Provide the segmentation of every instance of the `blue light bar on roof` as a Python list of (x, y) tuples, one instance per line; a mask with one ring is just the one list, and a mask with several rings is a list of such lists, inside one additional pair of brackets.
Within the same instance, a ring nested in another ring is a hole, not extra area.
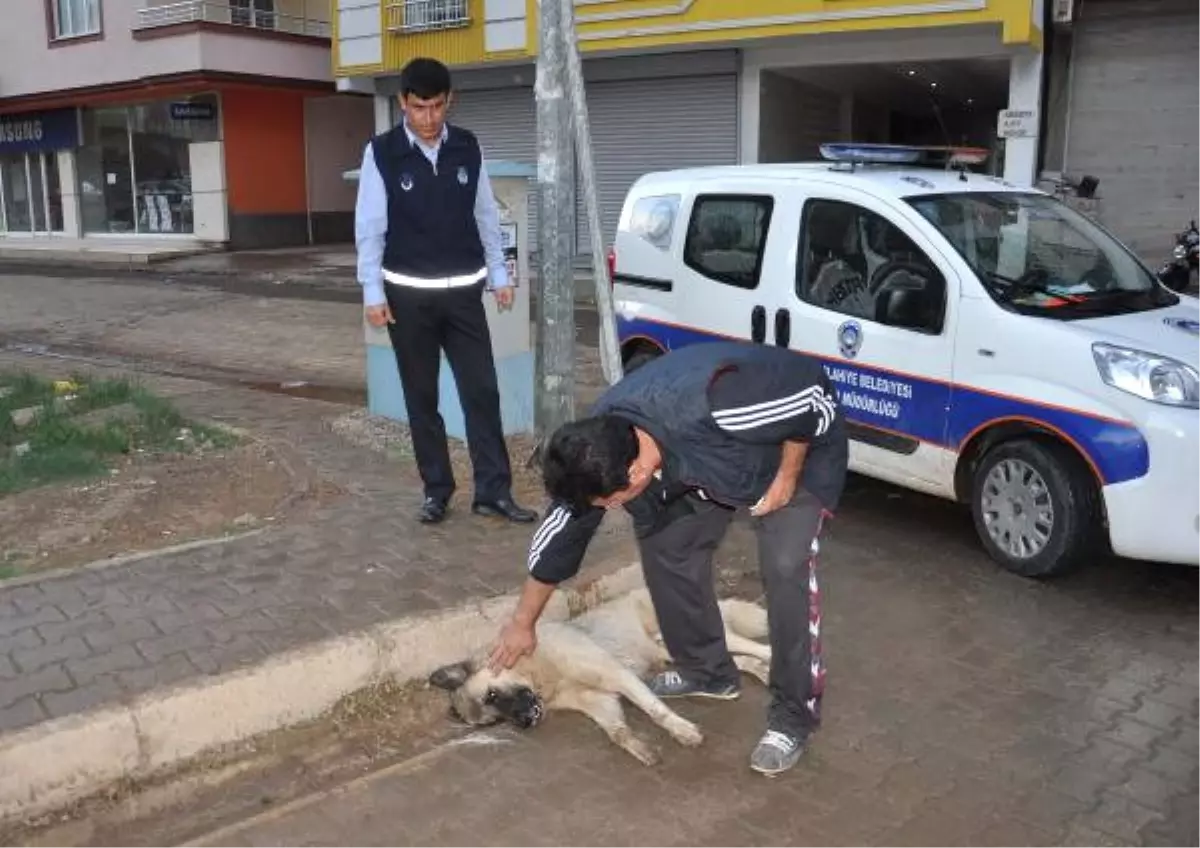
[(984, 148), (945, 146), (941, 147), (933, 146), (899, 145), (844, 142), (822, 144), (819, 149), (822, 157), (829, 161), (858, 164), (919, 165), (929, 167), (944, 167), (956, 165), (976, 165), (985, 162), (990, 152)]
[(820, 145), (821, 156), (829, 161), (856, 163), (901, 164), (917, 164), (921, 159), (921, 149), (916, 147), (884, 144), (828, 143)]

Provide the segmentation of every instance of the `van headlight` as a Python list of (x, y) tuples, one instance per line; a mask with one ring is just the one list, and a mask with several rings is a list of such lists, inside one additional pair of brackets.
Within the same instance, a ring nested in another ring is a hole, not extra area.
[(1094, 358), (1103, 381), (1113, 387), (1150, 401), (1171, 406), (1197, 408), (1200, 403), (1200, 377), (1195, 369), (1174, 359), (1134, 349), (1103, 343), (1095, 343), (1092, 347)]

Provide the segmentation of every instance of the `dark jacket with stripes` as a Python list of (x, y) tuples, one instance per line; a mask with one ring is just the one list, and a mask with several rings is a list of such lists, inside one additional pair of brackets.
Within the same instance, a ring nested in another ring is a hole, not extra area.
[[(664, 455), (661, 478), (626, 506), (639, 536), (653, 533), (687, 506), (689, 496), (708, 499), (731, 508), (750, 507), (762, 497), (778, 472), (784, 441), (803, 441), (809, 444), (800, 482), (831, 513), (840, 499), (847, 471), (848, 445), (845, 426), (831, 382), (819, 361), (781, 348), (738, 342), (697, 343), (659, 357), (625, 377), (598, 400), (591, 413), (617, 415), (652, 435)], [(527, 565), (532, 576), (545, 583), (557, 583), (574, 576), (605, 511), (598, 508), (574, 515), (565, 505), (554, 503), (534, 535)]]

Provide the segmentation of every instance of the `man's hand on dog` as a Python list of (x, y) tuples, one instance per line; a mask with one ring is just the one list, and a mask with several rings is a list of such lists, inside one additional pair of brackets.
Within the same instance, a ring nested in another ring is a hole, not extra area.
[(510, 668), (523, 657), (532, 654), (537, 645), (535, 627), (515, 620), (510, 620), (501, 630), (498, 641), (489, 658), (489, 667), (495, 674)]

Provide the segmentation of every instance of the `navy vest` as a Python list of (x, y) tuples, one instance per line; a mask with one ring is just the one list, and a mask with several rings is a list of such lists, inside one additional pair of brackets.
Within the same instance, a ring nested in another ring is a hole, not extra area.
[(386, 187), (388, 210), (388, 226), (382, 265), (385, 270), (420, 278), (439, 278), (477, 273), (485, 267), (485, 256), (474, 213), (475, 203), (482, 162), (481, 150), (475, 136), (467, 130), (447, 124), (448, 133), (439, 151), (436, 169), (419, 147), (409, 142), (404, 126), (400, 124), (372, 140), (374, 160)]
[[(809, 372), (803, 379), (824, 387), (830, 396), (837, 396), (820, 362), (778, 347), (724, 341), (692, 344), (649, 362), (614, 384), (596, 403), (591, 414), (612, 414), (629, 421), (653, 436), (663, 453), (663, 483), (668, 489), (678, 486), (703, 489), (714, 501), (739, 508), (756, 502), (773, 480), (782, 457), (782, 446), (747, 443), (720, 429), (712, 417), (707, 390), (715, 376), (727, 365), (755, 365), (770, 385), (796, 381), (771, 380), (771, 372), (784, 370), (794, 376), (797, 369)], [(841, 413), (827, 432), (811, 442), (801, 475), (801, 484), (831, 512), (837, 507), (844, 486), (849, 446)]]

